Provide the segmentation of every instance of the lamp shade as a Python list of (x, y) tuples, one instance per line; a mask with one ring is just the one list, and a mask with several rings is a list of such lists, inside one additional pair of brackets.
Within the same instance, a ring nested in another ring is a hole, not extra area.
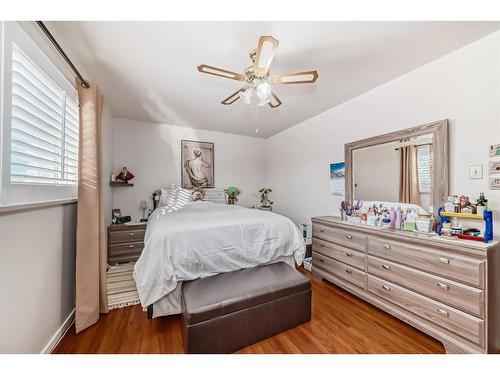
[(140, 208), (143, 209), (147, 208), (147, 202), (144, 200), (143, 199), (140, 203)]

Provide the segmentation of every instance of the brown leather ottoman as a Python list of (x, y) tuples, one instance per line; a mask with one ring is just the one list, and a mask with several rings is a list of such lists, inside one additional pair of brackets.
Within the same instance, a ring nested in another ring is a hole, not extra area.
[(182, 291), (182, 310), (185, 353), (230, 353), (240, 349), (310, 320), (311, 314), (311, 287), (310, 280), (285, 263), (279, 263), (222, 274), (183, 283)]

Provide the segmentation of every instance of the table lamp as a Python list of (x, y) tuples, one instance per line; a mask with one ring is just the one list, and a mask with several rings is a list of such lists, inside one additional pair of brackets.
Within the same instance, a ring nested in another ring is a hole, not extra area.
[(143, 199), (140, 203), (140, 207), (143, 211), (143, 219), (147, 219), (146, 218), (147, 202), (144, 200)]

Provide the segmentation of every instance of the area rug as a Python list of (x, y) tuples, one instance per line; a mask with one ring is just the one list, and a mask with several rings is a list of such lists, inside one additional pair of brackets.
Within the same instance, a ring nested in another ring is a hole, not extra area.
[(132, 275), (134, 267), (134, 263), (127, 263), (109, 267), (107, 273), (107, 284), (108, 304), (109, 310), (139, 304), (140, 302), (136, 287), (136, 285)]

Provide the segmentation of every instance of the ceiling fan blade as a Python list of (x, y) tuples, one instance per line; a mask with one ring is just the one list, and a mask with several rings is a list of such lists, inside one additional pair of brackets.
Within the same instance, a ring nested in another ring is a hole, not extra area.
[(197, 67), (198, 71), (204, 73), (218, 76), (231, 79), (240, 81), (244, 81), (244, 77), (241, 74), (226, 70), (207, 65), (203, 64)]
[(269, 78), (272, 84), (292, 84), (311, 83), (315, 82), (319, 76), (316, 70), (312, 71), (308, 71), (292, 73), (281, 75), (273, 75)]
[(232, 94), (221, 102), (221, 104), (225, 105), (229, 105), (232, 104), (240, 98), (240, 94), (244, 89), (242, 88)]
[(268, 104), (271, 108), (275, 108), (280, 106), (282, 103), (282, 102), (277, 96), (274, 92), (272, 92), (272, 96), (271, 100)]
[(262, 77), (266, 76), (274, 57), (277, 48), (280, 42), (271, 36), (261, 36), (257, 46), (255, 60), (254, 65), (255, 75)]

